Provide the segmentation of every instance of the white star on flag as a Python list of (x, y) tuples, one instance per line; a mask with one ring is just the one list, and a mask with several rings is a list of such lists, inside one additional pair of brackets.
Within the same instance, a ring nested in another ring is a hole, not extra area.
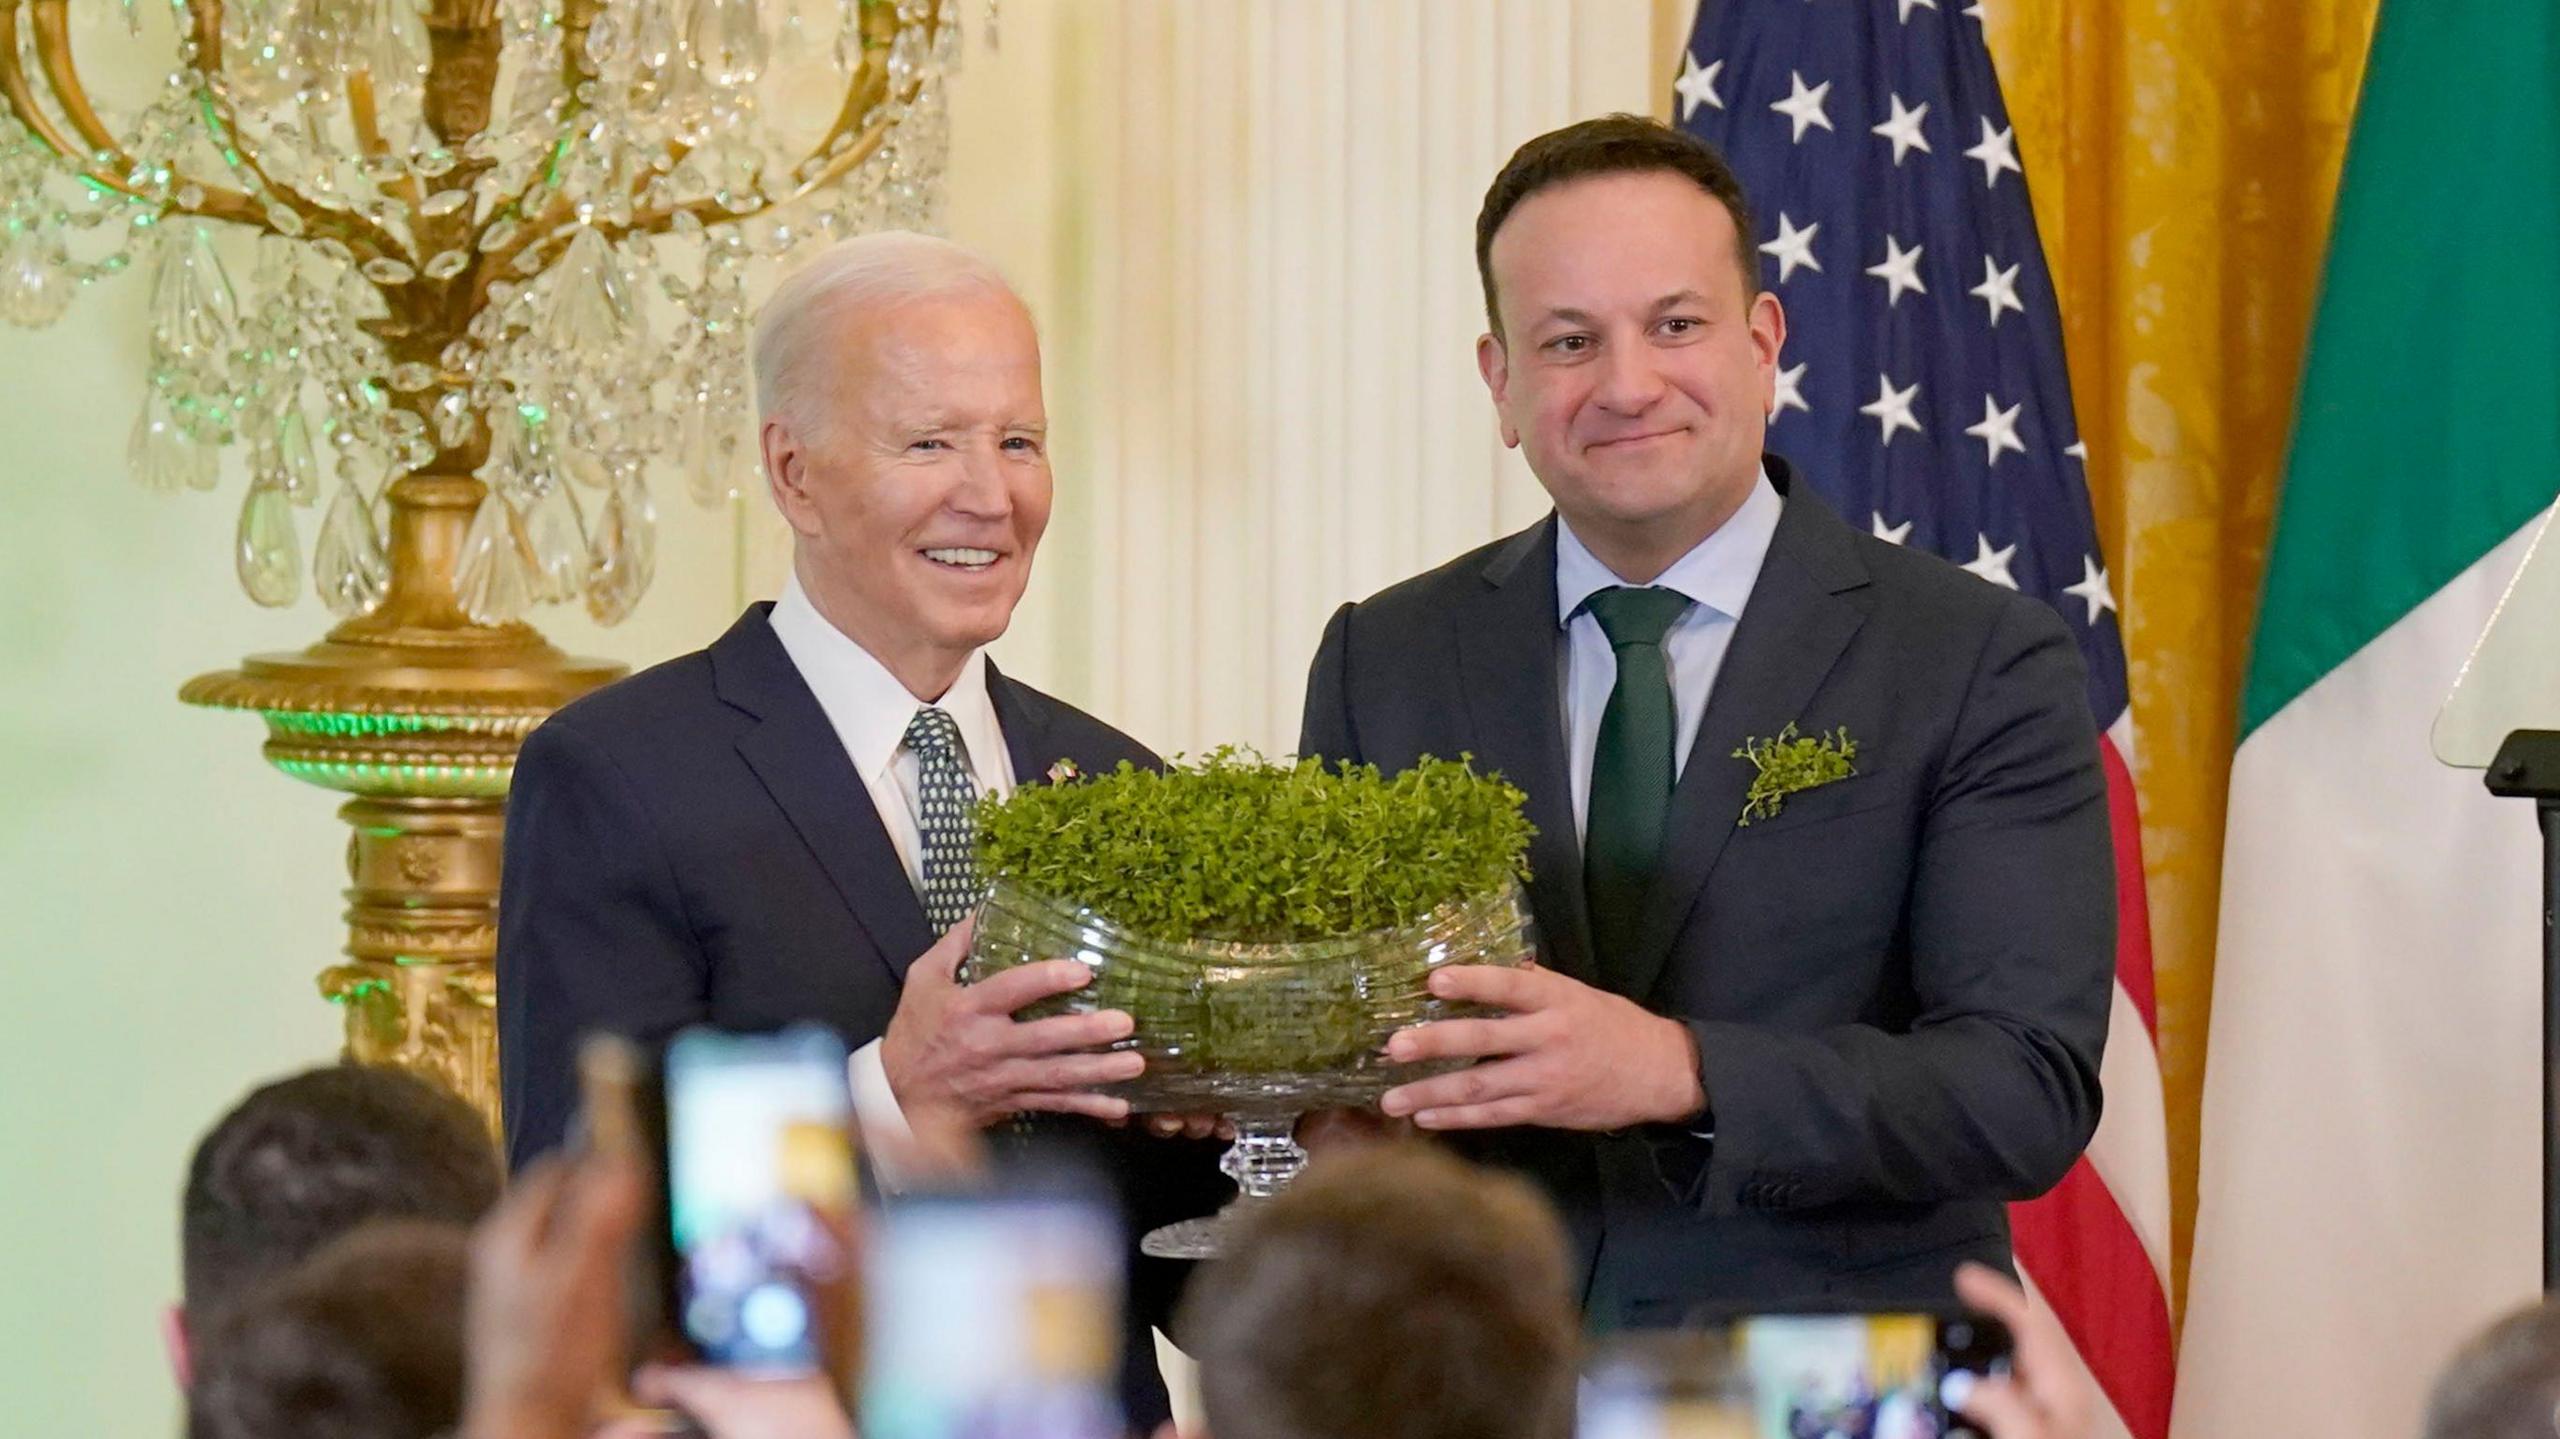
[(1888, 307), (1894, 306), (1906, 290), (1926, 294), (1927, 290), (1917, 271), (1923, 247), (1916, 245), (1905, 252), (1896, 238), (1887, 235), (1887, 257), (1876, 265), (1867, 268), (1864, 273), (1884, 280), (1889, 286)]
[(2087, 623), (2095, 625), (2101, 613), (2118, 609), (2112, 593), (2106, 571), (2090, 556), (2084, 556), (2084, 578), (2080, 583), (2063, 587), (2062, 593), (2081, 599), (2088, 606)]
[(2076, 441), (2064, 449), (2063, 453), (2085, 464), (2087, 460), (2087, 449), (2085, 441)]
[(1808, 127), (1818, 126), (1826, 130), (1834, 130), (1833, 125), (1825, 110), (1825, 101), (1832, 82), (1826, 81), (1817, 86), (1807, 87), (1800, 72), (1791, 71), (1791, 92), (1787, 99), (1772, 103), (1771, 109), (1789, 117), (1792, 122), (1792, 140), (1799, 144)]
[(1966, 435), (1982, 439), (1986, 445), (1986, 464), (1995, 469), (2003, 449), (2024, 453), (2025, 447), (2018, 437), (2017, 429), (2024, 402), (2010, 406), (2005, 410), (2000, 409), (1991, 394), (1984, 395), (1984, 418), (1963, 431)]
[(1934, 10), (1938, 8), (1937, 0), (1898, 0), (1898, 21), (1906, 25), (1912, 9), (1926, 7)]
[(1718, 110), (1726, 108), (1715, 87), (1724, 63), (1722, 58), (1701, 67), (1692, 55), (1684, 52), (1682, 73), (1673, 87), (1682, 101), (1681, 118), (1685, 123), (1701, 103)]
[(1761, 251), (1776, 258), (1780, 264), (1779, 282), (1784, 283), (1800, 265), (1820, 273), (1822, 267), (1810, 248), (1821, 225), (1817, 222), (1797, 230), (1787, 213), (1780, 212), (1780, 235), (1758, 247)]
[(2014, 591), (2020, 587), (2011, 574), (2010, 565), (2018, 547), (2014, 544), (1995, 551), (1990, 545), (1987, 536), (1977, 533), (1977, 558), (1961, 567), (1983, 579)]
[(1907, 428), (1917, 434), (1924, 431), (1912, 412), (1921, 387), (1917, 381), (1901, 391), (1894, 387), (1889, 375), (1880, 373), (1878, 398), (1859, 409), (1859, 413), (1875, 417), (1881, 425), (1880, 444), (1889, 446), (1899, 428)]
[(1981, 121), (1983, 138), (1977, 145), (1963, 152), (1966, 157), (1981, 162), (1986, 172), (1986, 186), (1995, 187), (2001, 170), (2022, 174), (2023, 170), (2015, 155), (2013, 130), (2009, 128), (1994, 129), (1985, 116)]
[(1919, 127), (1931, 105), (1925, 101), (1915, 108), (1907, 108), (1898, 92), (1890, 97), (1892, 113), (1887, 120), (1871, 128), (1871, 133), (1887, 138), (1893, 143), (1893, 162), (1898, 168), (1908, 151), (1915, 148), (1925, 153), (1934, 153), (1933, 148)]
[(2004, 270), (1999, 268), (1987, 254), (1984, 258), (1985, 277), (1982, 283), (1967, 292), (1984, 300), (1989, 311), (1989, 323), (1996, 329), (2003, 309), (2024, 312), (2024, 308), (2017, 296), (2016, 288), (2021, 266), (2014, 264)]
[(1809, 412), (1809, 407), (1801, 394), (1801, 381), (1809, 367), (1809, 362), (1800, 362), (1792, 367), (1779, 369), (1775, 376), (1774, 396), (1768, 417), (1773, 420), (1788, 408)]
[(1872, 512), (1871, 534), (1876, 538), (1895, 545), (1902, 545), (1906, 543), (1914, 527), (1914, 521), (1906, 521), (1897, 526), (1888, 525), (1880, 512)]

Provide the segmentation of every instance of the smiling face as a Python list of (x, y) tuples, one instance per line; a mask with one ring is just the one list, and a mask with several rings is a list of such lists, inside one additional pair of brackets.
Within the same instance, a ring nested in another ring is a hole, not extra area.
[(921, 700), (939, 699), (972, 652), (1004, 634), (1050, 515), (1052, 493), (1037, 337), (1028, 314), (1017, 299), (993, 287), (975, 287), (847, 312), (823, 325), (823, 351), (809, 360), (826, 371), (809, 392), (816, 415), (769, 414), (761, 438), (772, 497), (795, 532), (795, 571), (819, 612), (889, 668)]
[(1627, 581), (1647, 583), (1731, 516), (1756, 483), (1785, 321), (1775, 296), (1748, 294), (1736, 262), (1737, 235), (1724, 205), (1684, 174), (1639, 170), (1572, 180), (1535, 192), (1514, 208), (1492, 240), (1488, 258), (1503, 331), (1479, 340), (1479, 365), (1497, 407), (1505, 443), (1518, 447), (1576, 534)]

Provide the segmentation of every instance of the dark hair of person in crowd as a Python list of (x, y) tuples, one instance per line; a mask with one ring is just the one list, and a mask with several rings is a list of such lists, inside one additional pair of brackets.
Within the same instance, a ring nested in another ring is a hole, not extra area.
[(1514, 152), (1488, 188), (1475, 225), (1475, 253), (1491, 332), (1498, 340), (1504, 335), (1490, 255), (1495, 237), (1513, 210), (1529, 197), (1552, 186), (1602, 175), (1663, 172), (1686, 176), (1723, 205), (1733, 222), (1737, 256), (1746, 302), (1761, 289), (1754, 223), (1744, 188), (1727, 163), (1706, 143), (1661, 122), (1622, 113), (1578, 122), (1531, 139)]
[(249, 1285), (286, 1269), (369, 1219), (410, 1218), (470, 1225), (494, 1206), (504, 1180), (500, 1160), (483, 1118), (465, 1102), (415, 1076), (389, 1068), (339, 1064), (298, 1073), (251, 1091), (197, 1144), (185, 1181), (181, 1221), (182, 1305), (170, 1338), (181, 1384), (189, 1381), (191, 1337)]
[(2426, 1412), (2424, 1439), (2551, 1439), (2560, 1432), (2560, 1305), (2546, 1300), (2506, 1316), (2470, 1341), (2456, 1355), (2436, 1382)]
[(197, 1379), (188, 1396), (187, 1439), (432, 1439), (453, 1433), (461, 1423), (465, 1375), (464, 1303), (469, 1256), (469, 1231), (450, 1223), (397, 1220), (366, 1225), (334, 1241), (299, 1264), (252, 1287), (219, 1315), (201, 1338)]
[(1545, 1198), (1518, 1177), (1477, 1168), (1428, 1145), (1394, 1144), (1358, 1148), (1320, 1160), (1283, 1194), (1249, 1214), (1226, 1256), (1202, 1269), (1185, 1301), (1179, 1327), (1183, 1347), (1198, 1361), (1205, 1422), (1210, 1439), (1558, 1439), (1570, 1432), (1580, 1330), (1569, 1299), (1565, 1239)]

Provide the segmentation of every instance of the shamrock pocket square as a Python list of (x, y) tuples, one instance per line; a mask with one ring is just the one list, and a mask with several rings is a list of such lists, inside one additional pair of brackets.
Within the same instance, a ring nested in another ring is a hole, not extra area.
[(1854, 776), (1858, 745), (1843, 726), (1827, 734), (1803, 735), (1792, 721), (1773, 738), (1750, 737), (1730, 756), (1750, 763), (1756, 771), (1737, 823), (1742, 826), (1777, 816), (1789, 796)]

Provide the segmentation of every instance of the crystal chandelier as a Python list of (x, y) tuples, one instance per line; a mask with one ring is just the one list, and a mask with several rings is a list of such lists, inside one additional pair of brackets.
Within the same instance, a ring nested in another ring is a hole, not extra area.
[[(147, 391), (130, 436), (129, 469), (154, 490), (215, 490), (218, 451), (236, 446), (249, 476), (233, 536), (240, 584), (261, 605), (293, 605), (309, 585), (340, 620), (320, 644), (193, 680), (181, 698), (264, 716), (269, 760), (288, 774), (353, 795), (348, 962), (322, 975), (358, 1057), (412, 1065), (491, 1105), (490, 972), (502, 803), (517, 743), (545, 714), (619, 670), (563, 655), (523, 621), (536, 606), (576, 601), (606, 625), (628, 617), (654, 572), (655, 494), (672, 478), (698, 502), (722, 506), (755, 471), (744, 347), (749, 271), (809, 239), (932, 223), (948, 146), (943, 83), (958, 54), (955, 0), (119, 0), (81, 0), (80, 46), (173, 33), (177, 66), (132, 115), (107, 117), (76, 65), (72, 0), (0, 0), (0, 295), (0, 316), (25, 327), (58, 320), (79, 288), (144, 261), (154, 274)], [(252, 232), (248, 253), (214, 243), (216, 226)]]
[[(158, 490), (213, 489), (218, 448), (240, 446), (251, 476), (237, 526), (237, 573), (251, 599), (280, 607), (300, 598), (305, 570), (297, 510), (319, 510), (311, 586), (342, 617), (379, 606), (390, 581), (381, 523), (386, 479), (415, 471), (473, 474), (486, 485), (456, 563), (456, 595), (471, 620), (503, 625), (540, 604), (582, 600), (600, 623), (625, 619), (652, 578), (653, 474), (716, 506), (748, 471), (743, 322), (748, 266), (810, 238), (927, 223), (946, 144), (941, 83), (958, 38), (933, 0), (202, 0), (178, 4), (180, 67), (129, 127), (103, 123), (71, 64), (67, 0), (0, 0), (0, 80), (20, 125), (0, 127), (0, 314), (23, 326), (53, 322), (79, 286), (147, 257), (156, 268), (148, 391), (127, 452), (133, 475)], [(263, 235), (245, 290), (226, 271), (207, 230), (227, 222)], [(832, 121), (795, 134), (786, 99), (834, 77)]]

